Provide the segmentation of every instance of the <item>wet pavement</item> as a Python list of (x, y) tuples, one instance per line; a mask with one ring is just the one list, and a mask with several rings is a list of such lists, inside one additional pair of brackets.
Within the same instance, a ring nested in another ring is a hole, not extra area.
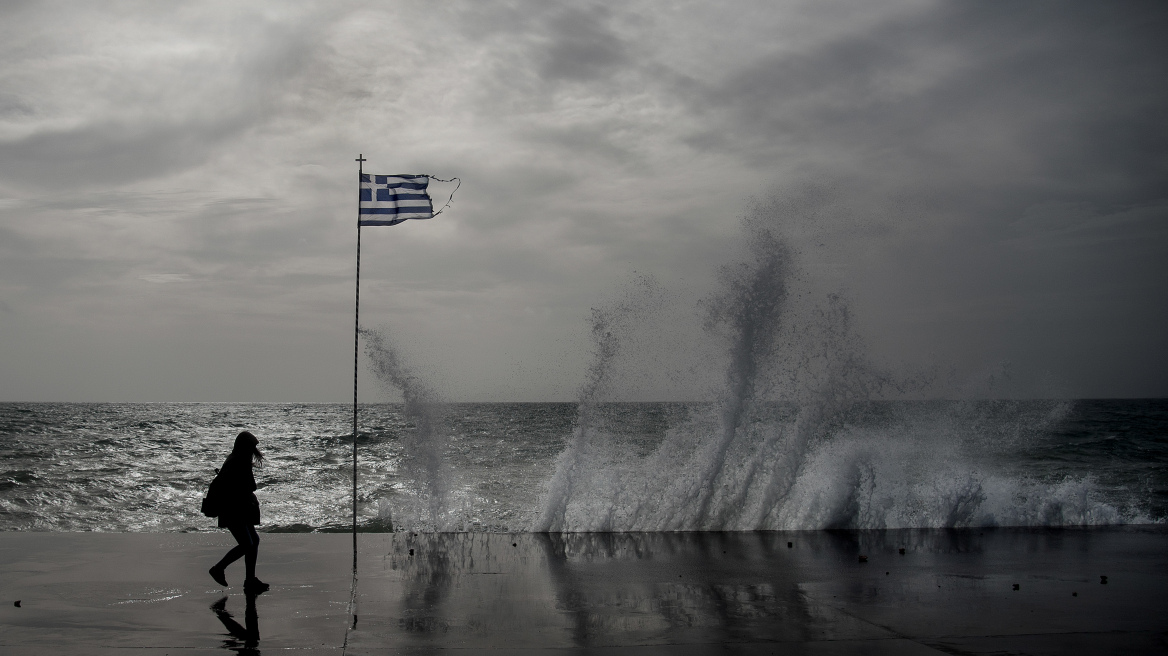
[(189, 650), (227, 650), (243, 653), (296, 649), (298, 654), (340, 654), (348, 624), (352, 567), (352, 536), (262, 534), (257, 576), (270, 583), (272, 589), (254, 599), (254, 616), (249, 619), (248, 600), (242, 591), (243, 560), (229, 567), (226, 576), (232, 586), (224, 590), (206, 572), (235, 542), (227, 532), (209, 534), (0, 533), (0, 654), (142, 654), (185, 653)]
[(229, 590), (217, 586), (205, 572), (233, 542), (225, 534), (100, 534), (0, 533), (0, 654), (65, 653), (73, 654), (174, 653), (423, 654), (441, 652), (660, 654), (939, 654), (1168, 653), (1168, 532), (1162, 526), (1099, 530), (997, 530), (750, 533), (514, 534), (361, 534), (356, 595), (352, 598), (351, 535), (262, 533), (259, 574), (273, 589), (251, 600), (241, 593), (242, 561), (228, 569)]
[(349, 635), (349, 654), (378, 654), (406, 648), (487, 648), (557, 652), (573, 650), (637, 654), (718, 653), (912, 654), (939, 653), (1168, 653), (1168, 536), (1161, 530), (1102, 530), (1042, 530), (498, 535), (461, 534), (369, 536), (364, 545), (357, 599), (358, 628)]

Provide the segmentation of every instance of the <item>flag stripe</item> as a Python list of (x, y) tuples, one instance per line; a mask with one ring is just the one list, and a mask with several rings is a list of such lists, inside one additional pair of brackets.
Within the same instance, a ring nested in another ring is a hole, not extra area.
[(408, 220), (408, 218), (398, 218), (396, 219), (368, 219), (359, 221), (359, 226), (393, 226)]
[(420, 194), (396, 193), (389, 189), (378, 188), (376, 201), (416, 201), (423, 200), (429, 202), (430, 198), (428, 194)]
[(406, 175), (401, 174), (397, 175), (373, 175), (375, 184), (393, 184), (397, 182), (418, 181), (423, 181), (422, 184), (428, 184), (429, 177), (425, 175)]
[(390, 179), (413, 180), (429, 180), (429, 176), (422, 174), (415, 175), (411, 174), (383, 175), (360, 174), (360, 182), (366, 183), (375, 182), (379, 184), (383, 184)]
[(407, 206), (405, 207), (382, 207), (360, 208), (360, 214), (417, 214), (419, 217), (408, 217), (411, 218), (417, 218), (423, 216), (428, 219), (432, 213), (432, 206), (419, 207), (417, 206)]
[(428, 188), (428, 183), (396, 182), (394, 183), (376, 183), (381, 186), (377, 188), (394, 188), (418, 190), (424, 190)]

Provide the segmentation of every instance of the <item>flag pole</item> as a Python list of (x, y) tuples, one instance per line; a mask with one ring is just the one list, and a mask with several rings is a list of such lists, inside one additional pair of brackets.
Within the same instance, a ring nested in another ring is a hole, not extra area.
[[(355, 291), (354, 348), (353, 401), (353, 487), (352, 510), (353, 564), (354, 573), (357, 568), (357, 485), (358, 481), (357, 462), (357, 448), (358, 426), (357, 422), (358, 400), (358, 366), (359, 344), (359, 288), (361, 243), (360, 200), (358, 203)], [(359, 164), (359, 190), (363, 173), (363, 153), (356, 160)]]

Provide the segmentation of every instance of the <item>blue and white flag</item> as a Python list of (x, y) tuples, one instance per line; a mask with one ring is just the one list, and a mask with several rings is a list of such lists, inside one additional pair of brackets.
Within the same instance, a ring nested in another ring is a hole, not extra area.
[(359, 226), (391, 226), (410, 219), (431, 219), (434, 215), (432, 201), (427, 191), (430, 175), (382, 175), (360, 174)]

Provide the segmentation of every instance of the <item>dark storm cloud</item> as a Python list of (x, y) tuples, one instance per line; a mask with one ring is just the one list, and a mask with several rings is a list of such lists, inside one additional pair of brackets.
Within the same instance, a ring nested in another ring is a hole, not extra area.
[(629, 63), (629, 55), (625, 43), (608, 28), (607, 21), (611, 19), (610, 12), (602, 8), (595, 7), (590, 10), (571, 8), (562, 9), (548, 20), (542, 36), (546, 43), (541, 46), (542, 53), (537, 56), (540, 74), (546, 79), (558, 79), (578, 81), (590, 81), (604, 78)]
[(32, 106), (21, 99), (17, 95), (0, 91), (0, 117), (27, 117), (34, 114), (34, 110)]
[(522, 137), (543, 147), (555, 148), (576, 157), (593, 157), (609, 162), (618, 162), (631, 164), (644, 163), (626, 143), (622, 141), (615, 125), (601, 126), (548, 127), (535, 127), (520, 131)]
[(691, 144), (771, 161), (810, 149), (836, 166), (893, 170), (892, 176), (920, 175), (937, 185), (970, 189), (980, 182), (1054, 194), (1087, 190), (1137, 201), (1163, 197), (1168, 173), (1168, 88), (1159, 82), (1168, 78), (1168, 9), (1161, 5), (1028, 3), (1007, 9), (989, 4), (947, 4), (799, 54), (779, 53), (751, 64), (695, 98), (696, 109), (713, 120), (711, 130), (691, 136)]
[(546, 106), (556, 94), (568, 90), (580, 97), (584, 88), (592, 99), (617, 95), (625, 88), (614, 78), (636, 73), (640, 63), (637, 58), (643, 50), (629, 31), (630, 12), (623, 12), (601, 5), (570, 7), (538, 2), (528, 2), (504, 9), (476, 7), (459, 15), (461, 32), (470, 42), (487, 44), (492, 55), (499, 58), (489, 77), (482, 80), (493, 95), (493, 101), (484, 103), (483, 110), (496, 111), (519, 101), (524, 108)]

